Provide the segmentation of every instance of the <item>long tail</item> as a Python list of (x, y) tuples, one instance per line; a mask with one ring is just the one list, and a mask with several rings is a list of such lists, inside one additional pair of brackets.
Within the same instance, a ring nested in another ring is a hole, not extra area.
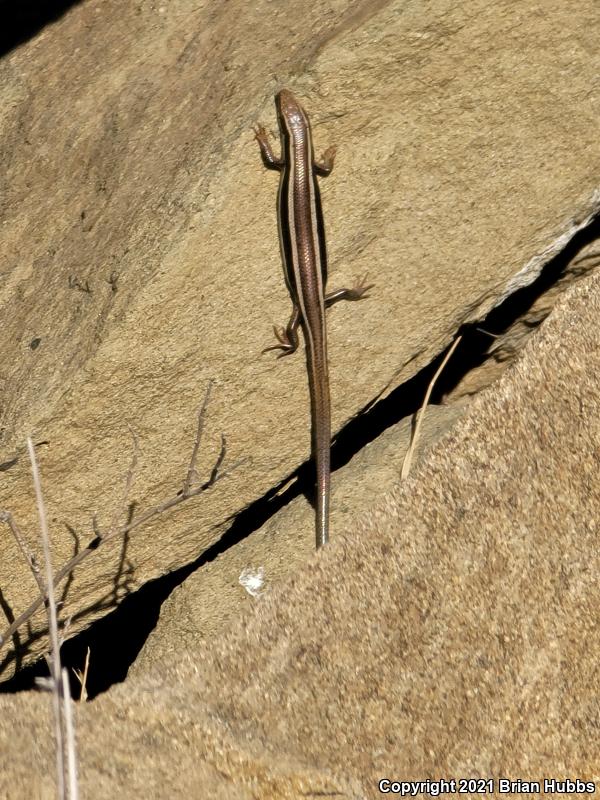
[(331, 419), (331, 410), (327, 361), (326, 351), (325, 347), (317, 347), (317, 353), (310, 353), (307, 349), (307, 359), (311, 407), (312, 437), (312, 451), (316, 472), (316, 516), (315, 520), (316, 542), (317, 549), (326, 544), (329, 538), (330, 471)]
[(329, 537), (329, 514), (330, 492), (330, 450), (328, 446), (326, 450), (318, 452), (315, 457), (317, 476), (316, 493), (317, 491), (316, 504), (316, 545), (317, 549), (328, 543)]

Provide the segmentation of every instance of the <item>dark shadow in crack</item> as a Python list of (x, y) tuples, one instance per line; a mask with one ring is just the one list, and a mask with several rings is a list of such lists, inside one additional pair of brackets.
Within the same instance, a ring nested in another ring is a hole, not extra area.
[(31, 39), (47, 25), (57, 20), (62, 16), (72, 7), (80, 4), (83, 0), (55, 0), (51, 3), (47, 0), (0, 0), (0, 17), (2, 21), (0, 28), (0, 58), (21, 44)]
[[(520, 348), (509, 353), (500, 348), (496, 350), (493, 345), (493, 338), (500, 336), (519, 321), (531, 334), (551, 312), (558, 297), (571, 285), (600, 267), (600, 214), (597, 214), (587, 226), (576, 233), (565, 247), (543, 267), (539, 275), (531, 284), (516, 291), (495, 308), (480, 322), (467, 324), (457, 332), (463, 335), (459, 357), (450, 361), (432, 395), (432, 402), (437, 403), (455, 388), (467, 373), (482, 365), (489, 358), (509, 362), (513, 360), (525, 342), (524, 336)], [(527, 314), (541, 297), (552, 292), (553, 302), (528, 320)], [(585, 255), (579, 260), (576, 255), (584, 248), (598, 240), (598, 255)]]
[[(32, 665), (19, 671), (23, 657), (30, 652), (33, 644), (47, 633), (42, 629), (33, 633), (29, 625), (25, 636), (18, 630), (13, 633), (13, 647), (0, 663), (0, 670), (4, 670), (14, 662), (16, 674), (13, 678), (0, 685), (0, 693), (11, 693), (34, 688), (36, 678), (49, 676), (46, 661), (42, 658)], [(59, 624), (61, 636), (68, 635), (68, 626), (73, 622), (92, 613), (98, 613), (104, 610), (113, 610), (121, 598), (136, 598), (139, 594), (131, 592), (132, 565), (127, 556), (130, 538), (127, 533), (120, 541), (118, 560), (112, 584), (103, 597), (91, 606), (82, 609), (66, 621), (61, 619)], [(115, 628), (110, 624), (106, 637), (102, 640), (104, 659), (101, 654), (93, 663), (93, 671), (105, 666), (107, 675), (113, 671), (108, 668), (109, 661), (114, 655), (116, 663), (120, 663), (120, 657), (124, 650), (128, 652), (128, 647), (131, 637), (124, 634), (122, 642), (115, 638)], [(61, 650), (62, 665), (67, 668), (71, 684), (71, 693), (73, 697), (79, 697), (81, 688), (76, 679), (74, 670), (83, 668), (86, 658), (79, 662), (78, 649), (80, 644), (80, 634), (65, 642)], [(14, 621), (14, 614), (0, 593), (0, 605), (9, 623)], [(65, 602), (72, 579), (71, 574), (61, 589), (59, 606)], [(80, 551), (80, 537), (70, 527), (75, 543), (75, 553)], [(87, 630), (92, 630), (98, 625), (101, 633), (101, 626), (104, 621), (113, 618), (110, 613)], [(93, 696), (88, 686), (89, 699)], [(116, 612), (122, 607), (118, 606)]]

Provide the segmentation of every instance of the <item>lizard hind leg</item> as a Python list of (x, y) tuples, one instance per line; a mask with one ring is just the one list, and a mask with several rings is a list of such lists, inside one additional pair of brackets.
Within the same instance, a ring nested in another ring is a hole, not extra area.
[(375, 284), (366, 284), (367, 276), (365, 275), (357, 279), (354, 286), (350, 288), (342, 288), (329, 293), (325, 298), (325, 304), (328, 307), (341, 300), (356, 301), (361, 299), (365, 299), (369, 296), (367, 293)]
[(294, 307), (291, 317), (286, 328), (274, 326), (274, 332), (278, 343), (267, 347), (263, 349), (262, 353), (274, 350), (282, 350), (278, 357), (281, 357), (293, 354), (298, 348), (299, 344), (298, 333), (298, 329), (300, 321), (300, 313), (298, 308)]

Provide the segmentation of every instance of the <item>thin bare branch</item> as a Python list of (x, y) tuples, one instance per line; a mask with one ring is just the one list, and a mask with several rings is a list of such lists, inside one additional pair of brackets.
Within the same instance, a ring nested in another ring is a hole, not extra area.
[(203, 402), (199, 410), (197, 418), (197, 425), (196, 434), (188, 467), (188, 471), (183, 486), (183, 496), (187, 497), (190, 493), (192, 482), (197, 479), (197, 475), (196, 466), (198, 453), (204, 429), (204, 424), (206, 412), (210, 398), (213, 384), (212, 379), (208, 383)]
[[(66, 620), (62, 625), (59, 631), (59, 647), (61, 648), (68, 636), (72, 621), (72, 616), (69, 616)], [(62, 603), (57, 603), (57, 610), (61, 607)]]
[(61, 674), (60, 651), (57, 616), (47, 520), (35, 450), (32, 440), (28, 437), (27, 445), (31, 466), (39, 520), (46, 576), (46, 589), (44, 593), (47, 599), (47, 608), (51, 648), (51, 675), (53, 685), (52, 689), (55, 724), (57, 777), (58, 795), (60, 799), (66, 798), (65, 791), (65, 755), (63, 733), (63, 712), (61, 700)]
[(107, 534), (100, 538), (111, 537), (117, 530), (118, 522), (119, 518), (126, 516), (128, 500), (135, 476), (135, 472), (137, 465), (139, 454), (139, 448), (137, 436), (131, 427), (129, 427), (133, 443), (131, 461), (126, 478), (124, 490), (121, 502), (116, 509)]
[[(101, 536), (96, 535), (78, 552), (58, 569), (53, 578), (53, 588), (57, 589), (62, 583), (75, 569), (84, 560), (102, 544), (124, 536), (156, 517), (211, 488), (219, 481), (229, 475), (250, 459), (242, 458), (226, 469), (221, 471), (221, 467), (226, 453), (226, 439), (222, 436), (221, 447), (209, 478), (205, 483), (192, 487), (191, 481), (195, 471), (195, 462), (198, 450), (195, 442), (183, 490), (140, 514), (121, 526)], [(20, 627), (29, 622), (32, 617), (47, 600), (47, 592), (43, 592), (5, 629), (0, 637), (0, 650)], [(210, 394), (211, 381), (198, 416), (198, 433), (202, 434), (203, 418)], [(5, 521), (0, 516), (0, 522)]]
[(69, 800), (78, 800), (79, 795), (78, 790), (77, 767), (75, 737), (73, 720), (72, 705), (67, 670), (63, 667), (61, 676), (62, 678), (62, 693), (64, 708), (64, 719), (66, 746), (66, 752), (67, 772), (66, 776), (68, 784), (68, 796)]
[(479, 327), (476, 327), (475, 330), (489, 336), (490, 337), (494, 339), (499, 339), (501, 338), (503, 334), (495, 334), (488, 331), (483, 328)]
[(212, 478), (209, 483), (198, 488), (203, 491), (215, 485), (219, 481), (226, 477), (227, 477), (237, 469), (244, 464), (249, 463), (251, 459), (248, 457), (244, 457), (236, 462), (232, 465), (226, 469), (220, 472)]
[(226, 440), (225, 436), (221, 433), (221, 446), (219, 454), (215, 463), (212, 470), (208, 480), (205, 486), (207, 488), (213, 485), (218, 480), (219, 471), (224, 460), (226, 455)]
[(431, 380), (428, 386), (423, 403), (419, 411), (416, 423), (411, 440), (404, 459), (401, 472), (401, 479), (405, 480), (409, 473), (414, 452), (419, 435), (425, 411), (427, 407), (434, 387), (439, 377), (443, 371), (462, 338), (462, 336), (458, 336), (449, 349), (440, 366)]
[(33, 552), (29, 547), (24, 538), (11, 513), (6, 511), (0, 511), (0, 521), (8, 524), (19, 547), (23, 555), (29, 566), (41, 594), (45, 595), (45, 586), (37, 560)]

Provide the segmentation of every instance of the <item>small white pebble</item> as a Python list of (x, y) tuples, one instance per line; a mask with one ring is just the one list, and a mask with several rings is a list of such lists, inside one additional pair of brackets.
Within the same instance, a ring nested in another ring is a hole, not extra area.
[(243, 569), (239, 577), (239, 582), (251, 596), (256, 597), (260, 595), (264, 582), (264, 569), (262, 566), (256, 569), (250, 567)]

